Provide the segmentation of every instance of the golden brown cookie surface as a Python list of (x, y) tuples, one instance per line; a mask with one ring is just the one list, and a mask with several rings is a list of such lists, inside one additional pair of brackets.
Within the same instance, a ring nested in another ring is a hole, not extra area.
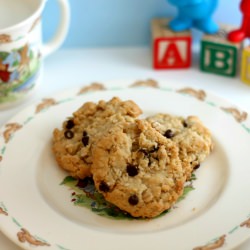
[(93, 146), (99, 135), (100, 135), (111, 126), (122, 121), (133, 119), (141, 114), (140, 108), (132, 101), (121, 101), (119, 98), (115, 97), (108, 101), (99, 101), (97, 104), (92, 102), (87, 102), (75, 112), (73, 114), (69, 119), (64, 122), (61, 129), (55, 129), (53, 133), (53, 144), (52, 148), (57, 162), (62, 168), (69, 172), (71, 176), (82, 179), (83, 178), (91, 175), (90, 170), (92, 162), (92, 155), (91, 151)]
[(145, 217), (150, 218), (158, 215), (172, 206), (182, 193), (185, 180), (184, 172), (178, 154), (178, 149), (175, 143), (165, 137), (158, 132), (146, 120), (138, 120), (133, 122), (120, 123), (108, 131), (98, 142), (93, 150), (94, 155), (92, 168), (91, 169), (96, 188), (104, 195), (105, 199), (135, 217)]
[(213, 145), (210, 131), (203, 125), (199, 118), (194, 116), (190, 116), (185, 119), (182, 117), (175, 116), (167, 114), (157, 114), (146, 119), (151, 123), (153, 127), (163, 135), (168, 138), (176, 142), (179, 149), (179, 155), (186, 173), (187, 179), (189, 179), (193, 170), (199, 167), (201, 162), (203, 162), (210, 153), (213, 147)]

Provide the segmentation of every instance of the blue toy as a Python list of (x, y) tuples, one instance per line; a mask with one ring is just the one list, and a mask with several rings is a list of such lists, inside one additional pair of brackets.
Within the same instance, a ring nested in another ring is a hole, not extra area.
[(178, 32), (179, 31), (183, 31), (194, 27), (204, 32), (209, 34), (213, 34), (217, 32), (219, 28), (217, 24), (212, 20), (212, 15), (217, 7), (218, 3), (218, 0), (168, 0), (171, 4), (175, 5), (178, 9), (178, 16), (169, 23), (170, 28), (174, 31)]

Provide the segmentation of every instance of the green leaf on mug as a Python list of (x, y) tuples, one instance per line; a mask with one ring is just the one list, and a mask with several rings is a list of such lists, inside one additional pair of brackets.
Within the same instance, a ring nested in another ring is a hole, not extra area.
[(19, 65), (19, 63), (16, 59), (16, 61), (14, 61), (12, 67), (15, 67)]
[(29, 58), (32, 60), (34, 57), (34, 52), (31, 50), (30, 49)]
[(5, 60), (9, 54), (8, 52), (0, 52), (0, 58), (3, 60)]

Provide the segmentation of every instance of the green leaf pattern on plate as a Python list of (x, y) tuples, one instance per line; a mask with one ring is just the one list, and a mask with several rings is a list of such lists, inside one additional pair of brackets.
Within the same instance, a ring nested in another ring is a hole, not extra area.
[[(102, 194), (97, 191), (94, 185), (93, 179), (89, 177), (82, 180), (78, 180), (70, 176), (66, 176), (60, 184), (69, 187), (72, 192), (71, 195), (71, 201), (77, 206), (81, 206), (89, 209), (93, 212), (101, 216), (102, 216), (119, 220), (120, 219), (127, 219), (131, 220), (136, 218), (121, 210), (110, 202), (106, 201)], [(194, 174), (193, 174), (190, 181), (186, 183), (183, 194), (178, 200), (177, 202), (179, 202), (186, 198), (190, 191), (195, 190), (192, 183), (196, 178)], [(171, 210), (166, 211), (162, 213), (165, 214)]]

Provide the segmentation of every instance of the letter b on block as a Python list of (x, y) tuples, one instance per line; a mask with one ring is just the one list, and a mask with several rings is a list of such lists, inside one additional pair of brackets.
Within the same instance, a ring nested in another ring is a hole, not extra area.
[(202, 41), (201, 52), (201, 70), (203, 71), (232, 77), (236, 75), (237, 69), (237, 63), (238, 51), (236, 47), (228, 45), (217, 43)]

